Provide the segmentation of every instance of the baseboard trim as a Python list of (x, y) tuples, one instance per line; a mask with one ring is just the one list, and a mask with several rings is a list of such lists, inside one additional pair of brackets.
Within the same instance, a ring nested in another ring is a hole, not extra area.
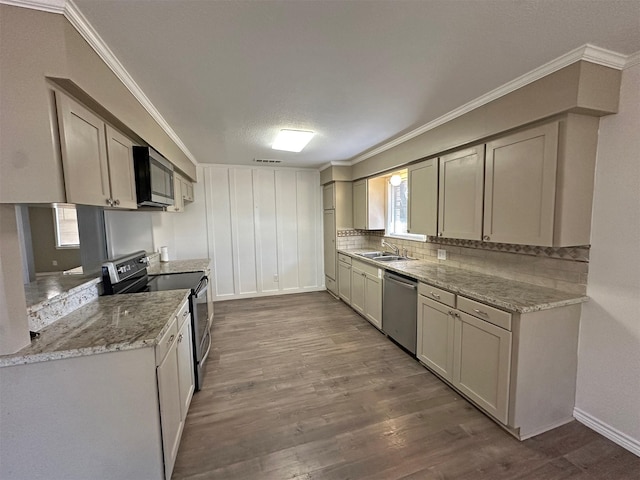
[(635, 439), (598, 419), (578, 408), (574, 408), (574, 416), (576, 420), (595, 431), (634, 454), (640, 457), (640, 440)]
[(310, 287), (306, 288), (285, 290), (281, 291), (261, 292), (255, 292), (244, 294), (239, 294), (224, 296), (214, 296), (212, 301), (216, 302), (232, 300), (245, 299), (263, 297), (305, 293), (324, 291), (327, 291), (325, 286), (320, 286), (316, 287)]

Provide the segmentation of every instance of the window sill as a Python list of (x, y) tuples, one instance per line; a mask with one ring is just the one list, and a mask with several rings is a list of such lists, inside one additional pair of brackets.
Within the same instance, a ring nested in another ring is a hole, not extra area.
[(386, 233), (385, 236), (398, 239), (409, 240), (413, 241), (426, 242), (427, 240), (427, 235), (415, 234), (406, 233), (408, 234), (402, 234)]

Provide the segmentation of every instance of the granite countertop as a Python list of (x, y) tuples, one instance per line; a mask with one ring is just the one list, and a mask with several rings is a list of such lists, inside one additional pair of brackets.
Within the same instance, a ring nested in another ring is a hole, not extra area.
[(184, 273), (197, 272), (203, 272), (209, 269), (211, 261), (207, 258), (201, 259), (176, 260), (165, 262), (152, 263), (147, 269), (149, 275)]
[(39, 331), (40, 336), (32, 341), (31, 345), (13, 354), (0, 356), (0, 367), (31, 363), (124, 350), (128, 350), (155, 346), (170, 325), (169, 321), (188, 297), (189, 290), (177, 290), (123, 295), (103, 296), (63, 317)]
[(526, 313), (580, 303), (587, 301), (589, 297), (582, 295), (569, 293), (548, 288), (464, 269), (452, 267), (439, 263), (416, 259), (387, 262), (379, 262), (362, 257), (356, 254), (371, 251), (366, 249), (337, 250), (361, 261), (375, 265), (381, 268), (399, 273), (472, 299), (486, 303), (511, 312)]
[(24, 286), (27, 310), (37, 310), (48, 304), (46, 303), (52, 300), (58, 301), (71, 294), (101, 282), (101, 278), (99, 274), (91, 275), (65, 275), (61, 274), (38, 277), (35, 281)]

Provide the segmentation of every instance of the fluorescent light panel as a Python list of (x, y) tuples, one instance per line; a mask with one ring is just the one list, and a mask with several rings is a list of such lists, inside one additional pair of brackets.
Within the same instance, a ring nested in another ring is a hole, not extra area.
[(300, 152), (309, 142), (315, 133), (311, 131), (294, 130), (286, 129), (281, 129), (272, 145), (272, 149), (294, 152)]

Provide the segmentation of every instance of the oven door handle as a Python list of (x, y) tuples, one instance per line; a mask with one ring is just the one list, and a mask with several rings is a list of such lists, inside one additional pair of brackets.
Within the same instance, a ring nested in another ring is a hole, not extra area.
[(208, 284), (208, 279), (205, 275), (201, 280), (195, 290), (196, 297), (197, 296), (199, 296), (201, 292), (207, 288)]
[(212, 345), (212, 341), (210, 333), (207, 333), (207, 337), (209, 338), (209, 344), (207, 349), (205, 353), (199, 362), (200, 364), (204, 364), (210, 352)]

